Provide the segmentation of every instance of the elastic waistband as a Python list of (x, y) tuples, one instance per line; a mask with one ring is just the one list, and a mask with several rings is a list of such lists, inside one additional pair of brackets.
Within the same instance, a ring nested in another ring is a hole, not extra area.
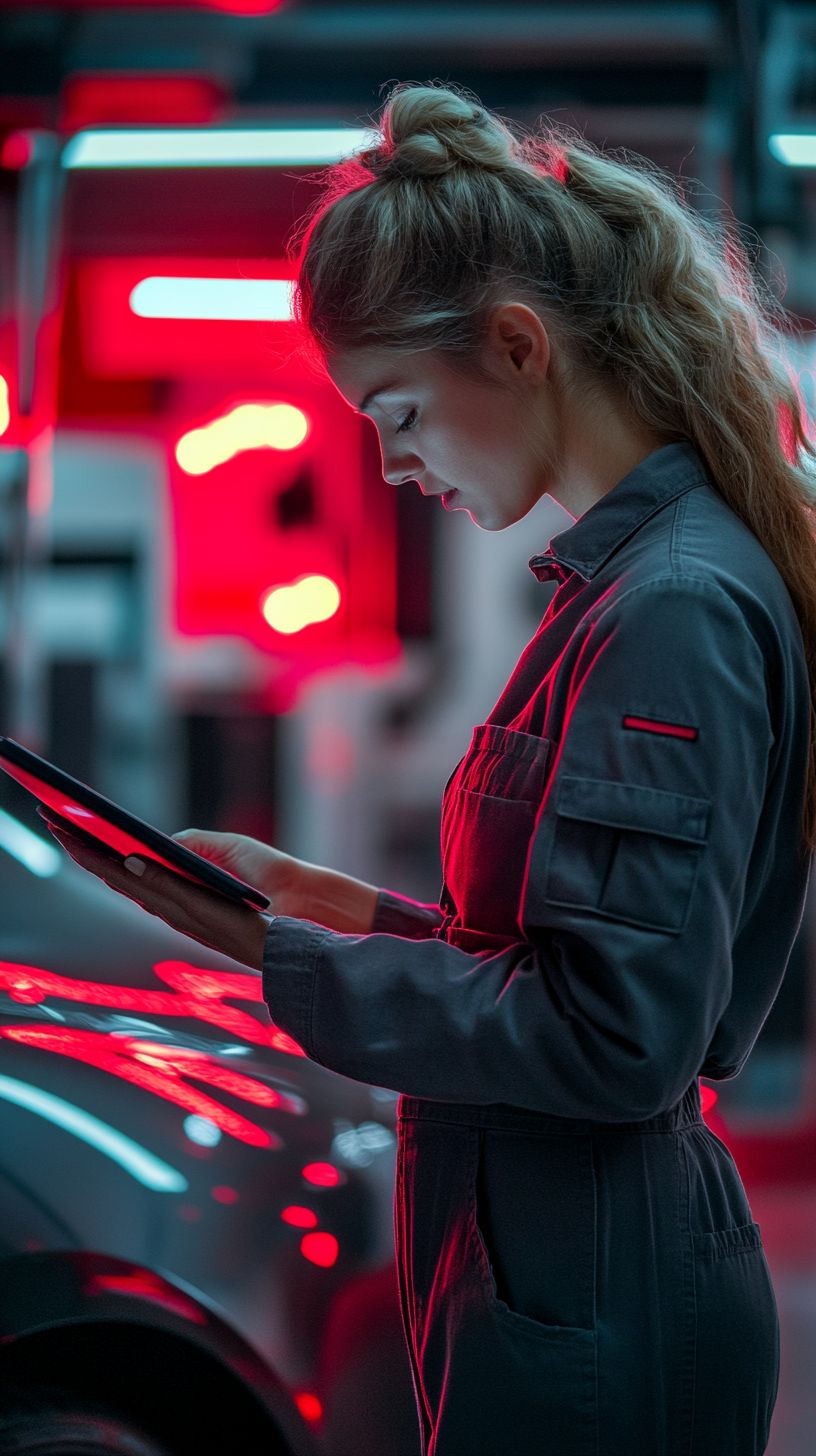
[(399, 1117), (405, 1121), (424, 1121), (531, 1134), (577, 1137), (673, 1133), (702, 1123), (699, 1088), (696, 1080), (676, 1105), (663, 1113), (643, 1121), (621, 1122), (570, 1119), (503, 1104), (486, 1105), (444, 1102), (405, 1096), (400, 1098)]

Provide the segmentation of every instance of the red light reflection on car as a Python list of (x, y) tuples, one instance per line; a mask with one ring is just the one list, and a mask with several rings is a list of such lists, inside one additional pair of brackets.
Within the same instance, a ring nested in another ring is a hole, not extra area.
[(313, 1232), (305, 1234), (300, 1245), (301, 1252), (305, 1258), (319, 1267), (328, 1268), (333, 1266), (337, 1259), (339, 1252), (339, 1245), (337, 1240), (332, 1234), (324, 1232)]
[(318, 1398), (310, 1392), (300, 1392), (295, 1395), (295, 1403), (304, 1419), (310, 1422), (316, 1422), (322, 1418), (322, 1406)]
[(173, 988), (173, 992), (148, 990), (113, 984), (78, 980), (27, 965), (0, 961), (0, 989), (6, 990), (13, 1000), (23, 1004), (37, 1004), (49, 997), (156, 1015), (195, 1018), (219, 1027), (249, 1042), (298, 1056), (306, 1055), (292, 1038), (269, 1022), (265, 1025), (249, 1014), (224, 1004), (224, 997), (263, 1004), (261, 977), (225, 972), (206, 971), (180, 961), (162, 961), (153, 966), (157, 977)]
[(282, 1210), (280, 1217), (282, 1221), (293, 1227), (308, 1229), (312, 1229), (316, 1227), (318, 1220), (316, 1213), (308, 1207), (296, 1205), (290, 1205)]
[(237, 1190), (227, 1185), (217, 1185), (211, 1189), (211, 1195), (215, 1201), (225, 1205), (231, 1205), (236, 1203), (240, 1199)]
[[(134, 1043), (129, 1039), (109, 1034), (68, 1029), (23, 1026), (0, 1028), (0, 1035), (14, 1041), (76, 1059), (122, 1078), (213, 1122), (220, 1130), (243, 1142), (257, 1147), (280, 1148), (283, 1144), (278, 1137), (181, 1081), (181, 1074), (223, 1086), (220, 1068), (210, 1066), (207, 1056), (178, 1057), (176, 1066), (172, 1060), (155, 1055), (149, 1057), (150, 1065), (145, 1064), (144, 1053), (134, 1053)], [(232, 1083), (224, 1089), (241, 1096), (247, 1095), (234, 1084), (249, 1084), (251, 1079), (225, 1072), (223, 1077)], [(269, 1091), (261, 1084), (254, 1084), (259, 1093)], [(151, 1049), (160, 1054), (165, 1048), (157, 1046)], [(146, 1043), (136, 1042), (135, 1047), (143, 1047)]]
[(343, 1176), (338, 1168), (328, 1162), (313, 1162), (303, 1167), (302, 1175), (306, 1181), (320, 1187), (334, 1187), (344, 1181)]
[(203, 1081), (221, 1090), (256, 1104), (297, 1114), (302, 1110), (300, 1101), (284, 1094), (249, 1076), (227, 1069), (216, 1063), (210, 1055), (194, 1050), (127, 1038), (121, 1038), (117, 1035), (116, 1039), (127, 1051), (130, 1056), (147, 1065)]
[(200, 1325), (205, 1325), (207, 1321), (205, 1313), (189, 1298), (149, 1270), (139, 1270), (130, 1274), (93, 1274), (86, 1286), (86, 1292), (92, 1295), (101, 1295), (107, 1293), (118, 1294), (145, 1299)]

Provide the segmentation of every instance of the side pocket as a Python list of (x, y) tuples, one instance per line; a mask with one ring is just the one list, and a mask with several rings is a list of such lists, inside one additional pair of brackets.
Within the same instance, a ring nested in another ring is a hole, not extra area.
[(754, 1222), (739, 1228), (697, 1235), (693, 1237), (696, 1327), (696, 1351), (693, 1456), (760, 1456), (766, 1449), (778, 1382), (779, 1336), (776, 1305), (758, 1226)]
[(472, 1247), (491, 1322), (490, 1357), (491, 1379), (502, 1393), (501, 1408), (504, 1435), (487, 1443), (455, 1446), (465, 1452), (538, 1451), (544, 1438), (548, 1456), (597, 1456), (599, 1433), (597, 1378), (597, 1335), (594, 1325), (594, 1204), (590, 1148), (588, 1139), (540, 1138), (488, 1130), (480, 1136), (480, 1154), (473, 1188)]
[(701, 855), (708, 836), (710, 806), (709, 801), (636, 785), (566, 776), (559, 784), (556, 805), (557, 821), (544, 894), (550, 903), (589, 910), (611, 919), (670, 933), (679, 933), (686, 922)]

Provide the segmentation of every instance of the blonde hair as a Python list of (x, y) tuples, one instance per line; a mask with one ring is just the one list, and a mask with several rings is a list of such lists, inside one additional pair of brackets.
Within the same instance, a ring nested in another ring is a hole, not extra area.
[(553, 132), (519, 137), (469, 95), (444, 86), (399, 86), (389, 97), (381, 118), (381, 145), (332, 170), (328, 188), (304, 235), (300, 257), (298, 312), (312, 339), (324, 354), (369, 347), (402, 353), (435, 349), (464, 364), (477, 360), (492, 308), (509, 293), (539, 310), (583, 364), (618, 381), (635, 416), (662, 438), (692, 440), (706, 464), (712, 485), (762, 544), (785, 582), (800, 623), (811, 686), (810, 754), (804, 821), (805, 843), (816, 844), (816, 563), (812, 483), (806, 467), (812, 454), (797, 391), (785, 366), (777, 307), (753, 278), (743, 249), (729, 231), (720, 234), (690, 209), (677, 185), (642, 161), (603, 155), (580, 139)]

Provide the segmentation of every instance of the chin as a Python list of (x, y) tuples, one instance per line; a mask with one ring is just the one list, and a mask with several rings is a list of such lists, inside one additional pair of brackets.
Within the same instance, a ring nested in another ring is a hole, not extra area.
[(468, 507), (468, 513), (474, 523), (481, 529), (488, 532), (498, 532), (513, 524), (513, 519), (500, 514), (488, 508)]

